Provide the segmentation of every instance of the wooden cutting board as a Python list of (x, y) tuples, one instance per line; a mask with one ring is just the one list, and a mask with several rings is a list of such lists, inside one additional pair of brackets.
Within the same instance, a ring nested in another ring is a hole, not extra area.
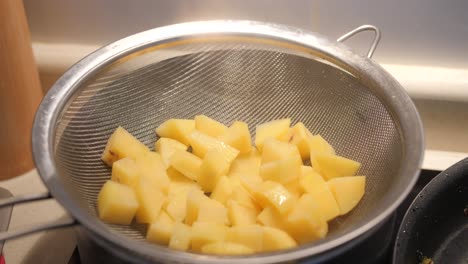
[(10, 178), (21, 174), (33, 168), (34, 167), (31, 154), (31, 128), (35, 112), (40, 102), (42, 95), (37, 67), (34, 60), (26, 17), (22, 0), (0, 0), (0, 169), (0, 180)]

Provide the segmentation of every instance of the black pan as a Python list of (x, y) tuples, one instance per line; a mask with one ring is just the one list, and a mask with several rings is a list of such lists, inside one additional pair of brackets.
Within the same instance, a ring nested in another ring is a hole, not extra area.
[(447, 263), (451, 264), (464, 263), (468, 263), (468, 158), (459, 162), (435, 177), (419, 194), (415, 199), (407, 211), (402, 222), (397, 236), (393, 254), (393, 264), (408, 263), (419, 263), (425, 258), (430, 258), (434, 264), (440, 264)]

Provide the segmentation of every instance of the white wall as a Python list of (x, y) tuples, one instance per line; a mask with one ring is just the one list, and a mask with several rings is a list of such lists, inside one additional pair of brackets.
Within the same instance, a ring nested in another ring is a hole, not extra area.
[[(334, 38), (359, 25), (369, 23), (380, 27), (383, 33), (382, 41), (375, 55), (375, 59), (382, 63), (420, 65), (457, 68), (468, 68), (468, 0), (355, 0), (351, 1), (343, 0), (316, 1), (298, 0), (233, 0), (229, 1), (217, 0), (102, 0), (98, 1), (90, 0), (24, 0), (33, 41), (56, 43), (75, 43), (101, 45), (118, 39), (127, 35), (155, 27), (192, 20), (221, 19), (247, 19), (276, 22), (312, 30)], [(363, 52), (367, 49), (368, 38), (362, 37), (362, 41), (353, 41), (350, 45)]]

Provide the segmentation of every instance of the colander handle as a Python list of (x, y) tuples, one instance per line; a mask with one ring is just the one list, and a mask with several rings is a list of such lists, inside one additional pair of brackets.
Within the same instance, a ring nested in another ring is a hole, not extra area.
[[(66, 218), (68, 219), (63, 219), (52, 222), (41, 224), (35, 225), (24, 229), (4, 232), (0, 232), (0, 241), (3, 241), (16, 238), (41, 231), (59, 228), (72, 226), (78, 223), (72, 218)], [(50, 199), (53, 197), (48, 192), (46, 193), (33, 194), (16, 196), (0, 200), (0, 209), (7, 206), (36, 201)]]
[(358, 27), (351, 31), (343, 35), (337, 39), (337, 42), (342, 42), (361, 32), (366, 31), (374, 31), (375, 35), (372, 43), (367, 55), (368, 58), (371, 58), (381, 38), (381, 34), (380, 29), (375, 26), (371, 25), (363, 25), (359, 27)]

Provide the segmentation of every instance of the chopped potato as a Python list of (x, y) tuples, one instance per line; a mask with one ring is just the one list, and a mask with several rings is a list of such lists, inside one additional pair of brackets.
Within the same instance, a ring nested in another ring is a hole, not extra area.
[(276, 182), (270, 181), (264, 181), (259, 187), (254, 194), (255, 198), (258, 203), (264, 207), (271, 206), (277, 210), (282, 214), (286, 213), (291, 209), (295, 202), (293, 197), (285, 187), (280, 184)]
[(98, 196), (98, 214), (100, 218), (104, 221), (108, 223), (114, 224), (129, 225), (134, 217), (139, 205), (137, 198), (133, 190), (129, 187), (125, 185), (115, 182), (111, 181), (107, 181), (103, 186)]
[(226, 235), (226, 241), (241, 244), (246, 246), (252, 249), (256, 252), (261, 252), (263, 247), (263, 228), (259, 225), (245, 225), (243, 226), (235, 226), (228, 229)]
[(171, 193), (169, 194), (163, 207), (168, 214), (172, 218), (176, 221), (182, 221), (185, 219), (186, 213), (187, 198), (188, 194), (190, 191), (190, 189), (179, 189), (179, 192), (175, 193)]
[(155, 221), (158, 217), (164, 203), (165, 203), (166, 197), (162, 192), (162, 191), (155, 187), (153, 183), (149, 182), (142, 177), (134, 187), (135, 192), (138, 199), (139, 205), (138, 209), (136, 213), (136, 221), (139, 223), (151, 223)]
[(319, 209), (322, 213), (323, 216), (326, 221), (330, 220), (336, 217), (340, 214), (340, 210), (336, 201), (333, 195), (324, 179), (317, 173), (311, 168), (307, 166), (303, 166), (302, 170), (302, 174), (299, 180), (300, 186), (304, 192), (310, 194), (317, 202)]
[(251, 143), (251, 138), (248, 126), (246, 122), (235, 121), (220, 138), (220, 140), (234, 148), (236, 148), (241, 154), (245, 154), (250, 152), (252, 148)]
[(112, 166), (113, 162), (126, 157), (129, 157), (133, 159), (142, 154), (149, 151), (148, 147), (142, 143), (131, 134), (122, 127), (120, 125), (113, 133), (110, 137), (107, 143), (101, 158), (108, 166)]
[(135, 160), (136, 166), (138, 167), (140, 178), (144, 178), (146, 182), (150, 183), (154, 186), (161, 190), (165, 193), (167, 193), (169, 187), (169, 183), (170, 183), (164, 163), (161, 157), (158, 153), (152, 152), (148, 152), (144, 154), (139, 156)]
[(167, 168), (167, 174), (170, 180), (169, 188), (168, 193), (169, 197), (171, 195), (182, 193), (187, 193), (191, 188), (201, 189), (199, 185), (194, 181), (185, 176), (176, 170), (172, 167)]
[(156, 134), (160, 136), (160, 137), (164, 137), (171, 138), (180, 142), (187, 146), (189, 145), (189, 140), (191, 132), (195, 129), (195, 121), (187, 119), (169, 119), (160, 125), (156, 130)]
[(297, 242), (286, 232), (278, 228), (266, 227), (267, 226), (263, 227), (263, 246), (262, 251), (271, 251), (287, 249), (297, 246)]
[(214, 189), (210, 196), (211, 198), (212, 199), (226, 205), (226, 203), (230, 198), (233, 192), (230, 180), (225, 176), (221, 176)]
[(134, 186), (138, 180), (139, 174), (139, 170), (134, 160), (128, 157), (121, 159), (113, 163), (112, 168), (112, 173), (111, 180), (124, 184), (128, 186)]
[(298, 160), (294, 159), (287, 159), (274, 161), (262, 164), (260, 168), (260, 175), (263, 180), (269, 180), (281, 183), (286, 184), (296, 179), (300, 176), (301, 172), (301, 164), (296, 161)]
[[(299, 245), (324, 238), (328, 232), (328, 222), (338, 216), (349, 213), (362, 199), (365, 189), (365, 176), (354, 176), (359, 170), (361, 163), (337, 155), (332, 147), (321, 135), (312, 135), (301, 121), (290, 128), (291, 119), (274, 120), (257, 126), (254, 148), (247, 123), (236, 121), (229, 127), (204, 115), (198, 115), (193, 119), (169, 119), (155, 130), (159, 138), (154, 144), (156, 152), (151, 151), (122, 127), (118, 127), (109, 139), (101, 159), (112, 168), (111, 180), (106, 182), (99, 193), (97, 209), (99, 217), (107, 223), (130, 225), (133, 221), (148, 225), (146, 239), (150, 242), (168, 246), (173, 249), (219, 255), (243, 255), (289, 249)], [(310, 159), (312, 166), (302, 165), (305, 159)]]
[(345, 177), (335, 178), (327, 182), (328, 186), (333, 194), (338, 205), (340, 210), (340, 215), (346, 214), (350, 211), (357, 205), (364, 195), (365, 189), (365, 183), (366, 179), (365, 176), (352, 176), (350, 177)]
[(216, 150), (221, 153), (224, 158), (230, 163), (238, 156), (239, 150), (236, 149), (221, 141), (217, 139), (204, 134), (196, 130), (190, 134), (190, 146), (191, 144), (193, 154), (194, 154), (201, 158), (204, 158), (206, 154), (209, 150)]
[(333, 147), (320, 135), (314, 135), (309, 139), (309, 143), (310, 157), (312, 159), (314, 155), (318, 154), (322, 154), (335, 155), (335, 151)]
[(155, 145), (155, 149), (161, 156), (167, 169), (170, 165), (170, 161), (172, 157), (173, 154), (178, 150), (187, 150), (187, 146), (176, 140), (169, 138), (161, 138), (156, 141)]
[(310, 145), (313, 144), (313, 140), (311, 143), (311, 140), (313, 136), (311, 133), (305, 126), (302, 122), (298, 122), (290, 129), (289, 136), (286, 142), (288, 142), (296, 146), (300, 153), (302, 159), (305, 160), (309, 158), (310, 156)]
[(289, 117), (285, 119), (275, 120), (265, 123), (261, 124), (256, 127), (255, 145), (261, 152), (263, 147), (265, 140), (270, 139), (278, 139), (288, 132), (291, 121)]
[(227, 126), (219, 122), (204, 115), (199, 115), (195, 116), (195, 129), (209, 136), (216, 138), (223, 135), (226, 131), (228, 128)]
[(287, 229), (293, 238), (300, 243), (304, 243), (316, 240), (325, 237), (328, 231), (328, 227), (327, 222), (323, 218), (319, 209), (318, 204), (310, 194), (304, 194), (294, 205), (286, 220)]
[(295, 179), (287, 183), (283, 184), (284, 186), (296, 199), (300, 197), (304, 192), (301, 186), (300, 185), (300, 176)]
[(240, 204), (235, 200), (229, 200), (227, 204), (228, 204), (228, 216), (231, 224), (234, 226), (251, 225), (256, 223), (257, 211), (256, 209), (244, 206)]
[(190, 249), (191, 235), (191, 227), (187, 225), (180, 222), (176, 222), (173, 229), (172, 235), (169, 242), (169, 247), (173, 249), (181, 250), (185, 251), (189, 249)]
[(181, 173), (188, 178), (195, 181), (199, 178), (201, 165), (202, 165), (202, 160), (198, 157), (189, 152), (182, 150), (177, 150), (172, 156), (170, 163), (173, 168)]
[(257, 216), (257, 222), (263, 225), (280, 229), (285, 229), (286, 225), (282, 215), (275, 209), (273, 207), (269, 206), (264, 208), (262, 212)]
[(358, 171), (361, 165), (360, 163), (340, 156), (323, 154), (316, 154), (311, 160), (313, 168), (323, 176), (327, 180), (337, 177), (350, 176), (354, 176)]
[(193, 251), (200, 252), (204, 245), (217, 242), (221, 242), (225, 240), (226, 234), (228, 229), (225, 225), (217, 223), (209, 222), (194, 222), (192, 226), (191, 241), (191, 247)]
[(195, 222), (198, 217), (199, 210), (202, 203), (206, 201), (208, 199), (202, 191), (195, 189), (191, 189), (187, 196), (186, 205), (186, 213), (185, 218), (184, 220), (186, 224), (190, 225), (194, 222)]
[[(240, 184), (232, 187), (232, 193), (230, 197), (230, 199), (236, 200), (240, 205), (253, 209), (257, 211), (259, 207), (251, 194)], [(233, 179), (232, 177), (231, 180)]]
[(207, 244), (203, 246), (201, 251), (202, 253), (218, 255), (245, 255), (254, 253), (254, 250), (244, 245), (236, 243), (228, 242), (216, 242), (208, 244)]
[(229, 174), (239, 173), (239, 174), (255, 176), (259, 176), (261, 163), (261, 155), (256, 148), (252, 147), (251, 151), (249, 153), (240, 155), (232, 162), (230, 167)]
[(199, 205), (197, 217), (197, 222), (210, 222), (223, 224), (228, 225), (230, 224), (227, 208), (222, 204), (215, 200), (209, 199), (203, 199)]
[(162, 211), (159, 215), (157, 219), (149, 225), (146, 237), (147, 240), (151, 242), (160, 244), (164, 245), (168, 245), (170, 240), (173, 233), (175, 222), (166, 212)]
[(302, 161), (301, 156), (296, 146), (292, 144), (287, 143), (274, 139), (265, 140), (262, 152), (262, 164), (268, 163), (274, 161), (289, 159), (296, 161), (298, 166), (302, 165)]
[(230, 166), (230, 162), (223, 157), (222, 153), (214, 149), (207, 152), (200, 166), (199, 176), (197, 180), (198, 183), (201, 187), (203, 191), (208, 192), (212, 192), (219, 180), (221, 176), (226, 175), (228, 171)]

